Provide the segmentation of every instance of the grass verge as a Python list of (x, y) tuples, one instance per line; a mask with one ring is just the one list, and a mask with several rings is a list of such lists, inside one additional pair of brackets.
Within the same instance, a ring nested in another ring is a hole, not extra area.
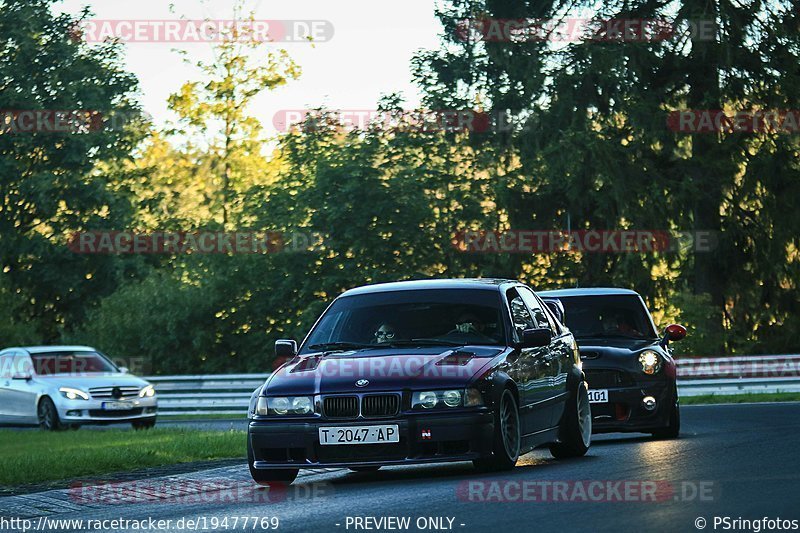
[(103, 431), (53, 432), (0, 430), (0, 485), (15, 486), (137, 470), (143, 468), (216, 459), (246, 457), (246, 433), (242, 431), (207, 431), (177, 428), (157, 428), (149, 431), (114, 430)]
[(158, 420), (160, 421), (164, 420), (169, 421), (195, 420), (210, 421), (217, 421), (221, 420), (225, 421), (230, 420), (240, 420), (242, 421), (247, 420), (246, 414), (229, 414), (213, 415), (191, 414), (182, 414), (170, 415), (158, 414)]
[(749, 403), (783, 402), (792, 401), (800, 401), (800, 393), (746, 393), (744, 394), (718, 395), (714, 394), (686, 397), (681, 397), (679, 402), (683, 405), (714, 404)]

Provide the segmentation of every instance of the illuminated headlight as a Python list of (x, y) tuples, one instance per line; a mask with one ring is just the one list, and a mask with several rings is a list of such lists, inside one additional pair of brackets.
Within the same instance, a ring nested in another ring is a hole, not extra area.
[(149, 398), (155, 396), (156, 393), (154, 387), (151, 385), (147, 385), (147, 386), (141, 389), (139, 393), (139, 397), (144, 398)]
[(477, 389), (457, 390), (429, 391), (417, 392), (412, 395), (412, 409), (431, 409), (437, 407), (444, 407), (453, 408), (466, 406), (470, 407), (483, 405), (483, 399), (481, 393)]
[(435, 407), (438, 403), (439, 399), (437, 393), (433, 391), (428, 391), (424, 392), (414, 393), (412, 400), (412, 408), (423, 407), (421, 408), (430, 409)]
[(661, 367), (661, 358), (655, 351), (647, 350), (640, 354), (639, 361), (642, 367), (642, 370), (645, 374), (652, 375), (658, 372)]
[(442, 399), (445, 404), (449, 407), (457, 407), (461, 405), (462, 399), (462, 392), (458, 390), (449, 390), (442, 393)]
[(67, 387), (62, 387), (58, 390), (62, 396), (70, 400), (76, 400), (80, 399), (85, 400), (89, 400), (89, 395), (85, 392), (81, 390), (73, 388)]
[(299, 397), (270, 397), (272, 398), (259, 397), (256, 409), (256, 414), (261, 416), (270, 415), (305, 415), (314, 413), (313, 401), (311, 397), (303, 396)]

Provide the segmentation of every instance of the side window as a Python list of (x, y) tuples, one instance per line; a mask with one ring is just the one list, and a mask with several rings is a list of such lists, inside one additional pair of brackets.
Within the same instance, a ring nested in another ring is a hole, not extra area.
[(531, 311), (536, 325), (533, 327), (550, 329), (557, 332), (557, 329), (554, 329), (549, 319), (547, 314), (532, 291), (523, 287), (518, 291), (525, 303)]
[(18, 374), (33, 375), (33, 365), (31, 360), (29, 356), (24, 354), (19, 354), (14, 357), (13, 368), (13, 373)]
[(3, 355), (0, 355), (0, 378), (5, 379), (11, 379), (14, 372), (13, 366), (13, 362), (14, 356), (12, 352), (9, 352)]
[(511, 313), (512, 321), (518, 337), (521, 337), (521, 332), (526, 329), (531, 329), (536, 327), (533, 319), (528, 310), (528, 309), (520, 295), (516, 289), (511, 289), (506, 294), (506, 295)]

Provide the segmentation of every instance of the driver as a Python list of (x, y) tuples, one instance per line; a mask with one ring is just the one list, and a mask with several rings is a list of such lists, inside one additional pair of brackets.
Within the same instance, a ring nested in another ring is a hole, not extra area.
[(465, 312), (456, 320), (455, 331), (462, 333), (476, 333), (483, 334), (485, 326), (481, 320), (473, 313)]
[(642, 335), (639, 331), (632, 327), (625, 317), (620, 313), (611, 313), (608, 315), (603, 317), (603, 328), (606, 333), (620, 333), (624, 335), (641, 337)]
[(373, 344), (378, 344), (391, 341), (396, 337), (397, 331), (393, 324), (386, 322), (380, 324), (374, 334)]

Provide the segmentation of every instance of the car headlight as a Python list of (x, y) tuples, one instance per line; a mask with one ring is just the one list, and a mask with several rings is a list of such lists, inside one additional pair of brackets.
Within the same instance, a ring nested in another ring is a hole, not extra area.
[(89, 400), (89, 395), (85, 392), (79, 389), (72, 388), (68, 387), (62, 387), (58, 390), (62, 396), (70, 400), (76, 400), (80, 399), (85, 400)]
[(139, 397), (144, 398), (149, 398), (155, 396), (156, 393), (154, 388), (152, 385), (148, 385), (141, 389), (139, 393)]
[(658, 372), (661, 368), (661, 358), (658, 353), (651, 350), (644, 350), (639, 357), (639, 361), (642, 367), (642, 370), (645, 374), (652, 375)]
[(304, 396), (298, 397), (259, 397), (256, 408), (256, 414), (261, 416), (272, 415), (303, 415), (312, 414), (314, 410), (312, 397)]
[(481, 393), (476, 389), (455, 389), (453, 390), (429, 391), (415, 392), (412, 396), (412, 409), (432, 409), (436, 407), (446, 407), (451, 408), (469, 406), (478, 406), (483, 405), (483, 399)]

